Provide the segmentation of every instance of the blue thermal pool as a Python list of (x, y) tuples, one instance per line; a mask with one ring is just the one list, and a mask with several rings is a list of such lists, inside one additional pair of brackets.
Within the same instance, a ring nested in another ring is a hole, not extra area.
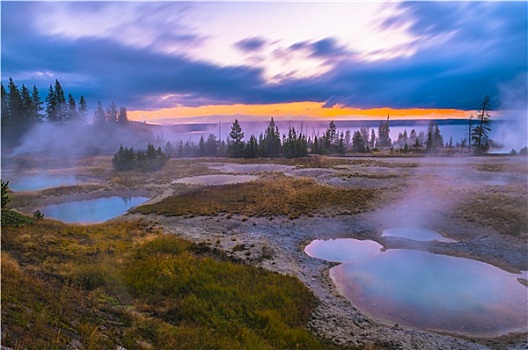
[(305, 252), (312, 257), (343, 263), (330, 270), (330, 275), (340, 292), (364, 313), (379, 321), (445, 332), (479, 336), (494, 336), (517, 331), (525, 331), (528, 324), (527, 308), (528, 304), (527, 288), (517, 280), (522, 275), (510, 273), (488, 264), (469, 259), (439, 255), (421, 251), (399, 249), (383, 251), (381, 245), (372, 241), (362, 241), (354, 239), (336, 239), (334, 240), (315, 240), (306, 247)]
[(434, 240), (442, 242), (456, 242), (456, 241), (445, 237), (441, 235), (437, 232), (432, 230), (422, 228), (408, 227), (401, 227), (388, 229), (383, 230), (382, 237), (396, 237), (403, 238), (411, 240), (420, 241), (432, 241)]
[(103, 222), (125, 213), (129, 209), (143, 203), (149, 199), (146, 197), (122, 197), (114, 196), (102, 198), (63, 203), (55, 205), (50, 205), (42, 208), (41, 211), (46, 217), (56, 219), (70, 223), (98, 223)]
[(75, 176), (71, 175), (61, 175), (42, 174), (38, 175), (33, 175), (23, 176), (9, 181), (9, 186), (11, 190), (18, 191), (32, 191), (55, 187), (64, 186), (69, 186), (74, 185), (80, 183)]

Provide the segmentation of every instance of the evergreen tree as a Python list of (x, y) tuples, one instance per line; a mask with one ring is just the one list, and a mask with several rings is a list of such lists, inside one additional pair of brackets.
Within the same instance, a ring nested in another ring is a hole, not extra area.
[(84, 123), (86, 122), (87, 110), (87, 104), (85, 99), (84, 96), (81, 96), (79, 101), (78, 110), (78, 115), (81, 122)]
[(369, 127), (365, 126), (361, 126), (359, 130), (361, 135), (361, 137), (363, 141), (364, 146), (366, 147), (368, 146), (369, 138)]
[(3, 122), (5, 118), (9, 119), (8, 106), (8, 94), (6, 90), (5, 89), (3, 84), (0, 84), (1, 88), (1, 106), (2, 120)]
[(444, 142), (443, 137), (440, 132), (439, 127), (435, 122), (434, 135), (433, 133), (434, 144), (435, 148), (440, 148), (444, 147)]
[(67, 111), (65, 94), (59, 81), (57, 79), (55, 82), (55, 91), (57, 107), (57, 117), (56, 121), (59, 123), (63, 123), (67, 122)]
[(353, 152), (364, 153), (366, 150), (366, 146), (361, 132), (360, 131), (356, 131), (353, 135), (352, 142), (352, 150)]
[(167, 141), (164, 147), (164, 152), (167, 156), (171, 156), (173, 152), (173, 148), (171, 142), (169, 141)]
[(114, 124), (116, 124), (118, 120), (118, 112), (116, 104), (112, 101), (108, 108), (107, 107), (106, 119), (107, 123)]
[(274, 121), (274, 118), (272, 117), (264, 134), (263, 139), (261, 143), (261, 147), (262, 155), (266, 157), (277, 157), (281, 152), (281, 143), (279, 130)]
[(217, 156), (219, 152), (218, 151), (218, 140), (217, 142), (216, 137), (214, 134), (210, 133), (206, 141), (206, 146), (207, 154), (210, 156)]
[(117, 117), (117, 123), (120, 125), (124, 125), (128, 124), (129, 120), (127, 115), (127, 111), (126, 107), (123, 106), (122, 108), (121, 106)]
[(246, 143), (244, 152), (244, 156), (247, 158), (254, 158), (258, 157), (259, 153), (258, 144), (257, 138), (253, 135), (251, 135), (249, 141)]
[(68, 104), (66, 122), (77, 122), (79, 119), (79, 117), (75, 100), (71, 94), (68, 94)]
[(230, 157), (239, 158), (243, 156), (244, 152), (244, 140), (243, 142), (244, 134), (240, 126), (239, 122), (235, 119), (230, 132), (228, 142), (229, 140), (228, 147), (228, 153)]
[(32, 101), (33, 107), (32, 109), (33, 113), (32, 117), (33, 123), (38, 123), (43, 121), (43, 117), (41, 113), (44, 108), (42, 106), (43, 103), (40, 98), (39, 92), (36, 86), (34, 86), (32, 92)]
[(94, 113), (93, 124), (99, 126), (104, 126), (106, 123), (107, 119), (106, 114), (103, 109), (102, 104), (99, 100), (98, 102), (96, 111)]
[(58, 100), (56, 92), (53, 86), (50, 84), (48, 91), (48, 94), (46, 98), (46, 110), (47, 120), (50, 122), (56, 123), (60, 122), (60, 116), (58, 104)]
[(322, 138), (321, 153), (326, 154), (331, 154), (336, 152), (337, 150), (338, 137), (336, 125), (335, 125), (334, 121), (331, 121)]
[[(11, 78), (10, 78), (8, 86), (9, 91), (8, 98), (8, 109), (11, 120), (15, 122), (20, 120), (22, 113), (22, 98), (20, 92), (15, 84)], [(15, 129), (18, 125), (14, 125)]]
[(201, 157), (203, 157), (207, 155), (207, 152), (205, 140), (203, 136), (203, 134), (200, 138), (198, 145), (198, 155)]
[(426, 148), (427, 152), (431, 152), (435, 149), (434, 142), (433, 132), (432, 131), (428, 131), (427, 136)]
[(385, 121), (380, 121), (378, 129), (378, 138), (376, 146), (379, 147), (391, 147), (392, 143), (392, 140), (390, 139), (390, 135), (389, 120), (390, 116), (387, 116), (387, 120)]
[(21, 135), (25, 130), (26, 131), (32, 126), (33, 108), (33, 103), (32, 99), (30, 95), (29, 89), (24, 86), (23, 84), (20, 92), (21, 102), (21, 110), (19, 122), (20, 132)]
[(490, 97), (486, 96), (482, 102), (480, 110), (481, 110), (477, 116), (477, 125), (473, 128), (471, 136), (471, 140), (473, 141), (473, 149), (475, 154), (481, 154), (487, 152), (489, 148), (489, 141), (488, 136), (490, 129), (490, 118), (489, 112), (491, 109), (491, 104)]

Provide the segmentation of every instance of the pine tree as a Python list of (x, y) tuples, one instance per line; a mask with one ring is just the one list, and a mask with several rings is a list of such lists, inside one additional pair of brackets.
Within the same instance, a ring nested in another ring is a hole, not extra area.
[(13, 121), (19, 120), (22, 113), (22, 100), (20, 92), (15, 84), (11, 78), (10, 78), (8, 87), (9, 91), (8, 100), (8, 110), (11, 117)]
[(206, 156), (207, 152), (205, 140), (203, 136), (204, 135), (202, 135), (199, 140), (198, 147), (198, 154), (201, 158), (202, 157)]
[(321, 145), (320, 144), (322, 154), (331, 154), (336, 152), (337, 150), (338, 138), (337, 129), (335, 124), (334, 121), (331, 121), (322, 138)]
[(55, 86), (55, 90), (57, 105), (57, 122), (62, 123), (68, 122), (67, 121), (67, 111), (65, 95), (64, 91), (59, 81), (57, 80), (56, 79)]
[(218, 151), (218, 140), (217, 142), (216, 137), (214, 134), (210, 133), (206, 141), (206, 146), (207, 154), (210, 156), (217, 156), (219, 152)]
[(99, 126), (104, 126), (106, 123), (107, 119), (106, 114), (103, 109), (102, 104), (99, 100), (98, 102), (96, 111), (94, 113), (93, 124)]
[(239, 158), (243, 156), (244, 150), (244, 140), (243, 142), (244, 134), (240, 126), (239, 122), (236, 118), (231, 128), (231, 133), (230, 131), (228, 142), (229, 140), (228, 147), (228, 153), (230, 157)]
[(261, 144), (262, 155), (266, 157), (277, 157), (281, 152), (281, 143), (279, 130), (274, 121), (274, 118), (272, 117), (268, 125), (264, 134), (262, 145)]
[(32, 119), (34, 120), (34, 123), (39, 123), (43, 121), (43, 117), (41, 113), (44, 108), (42, 106), (43, 103), (40, 98), (39, 92), (36, 86), (34, 86), (32, 91), (32, 95), (33, 113)]
[(244, 156), (247, 158), (254, 158), (258, 157), (258, 145), (257, 138), (253, 135), (251, 135), (249, 140), (246, 144), (245, 147)]
[(4, 120), (4, 118), (9, 118), (8, 107), (8, 94), (3, 85), (4, 84), (0, 84), (1, 88), (1, 106), (2, 120)]
[(490, 97), (486, 96), (483, 101), (480, 108), (481, 112), (477, 116), (478, 121), (476, 126), (473, 128), (472, 133), (473, 149), (475, 154), (481, 154), (487, 152), (489, 148), (489, 141), (488, 136), (490, 129), (490, 118), (489, 112), (491, 109), (491, 104)]
[(390, 133), (389, 122), (390, 116), (387, 116), (387, 120), (385, 121), (380, 121), (378, 129), (378, 141), (376, 145), (378, 147), (391, 147), (392, 143), (392, 141), (390, 138)]
[(77, 110), (77, 108), (75, 100), (71, 94), (68, 94), (68, 104), (66, 122), (77, 122), (79, 118)]
[(129, 120), (127, 116), (127, 110), (124, 106), (120, 108), (117, 118), (117, 123), (120, 125), (124, 125), (128, 124)]
[(107, 123), (109, 123), (112, 125), (117, 123), (118, 119), (118, 113), (116, 104), (112, 101), (108, 108), (107, 107), (106, 119)]
[(78, 115), (81, 122), (84, 123), (86, 122), (87, 110), (87, 104), (85, 99), (84, 96), (81, 96), (79, 101), (78, 110)]
[(46, 98), (46, 110), (47, 120), (50, 122), (56, 123), (60, 122), (60, 116), (59, 111), (57, 94), (53, 86), (50, 84), (48, 91), (48, 94)]
[(352, 142), (352, 151), (355, 152), (362, 153), (366, 151), (366, 145), (361, 132), (360, 131), (356, 131), (353, 135)]

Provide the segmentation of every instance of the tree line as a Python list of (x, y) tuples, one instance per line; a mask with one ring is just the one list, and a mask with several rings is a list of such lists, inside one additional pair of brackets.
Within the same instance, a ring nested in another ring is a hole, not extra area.
[(161, 149), (161, 147), (155, 148), (153, 144), (149, 143), (146, 151), (140, 151), (135, 152), (133, 148), (124, 147), (121, 145), (118, 151), (113, 155), (112, 163), (115, 170), (120, 171), (125, 171), (137, 169), (151, 171), (158, 170), (162, 168), (168, 160), (170, 158)]
[[(23, 136), (36, 125), (47, 123), (55, 125), (88, 125), (87, 120), (88, 112), (86, 99), (82, 95), (77, 101), (71, 93), (66, 93), (58, 79), (54, 84), (50, 84), (44, 101), (40, 96), (39, 89), (35, 86), (31, 89), (23, 85), (19, 88), (10, 77), (6, 90), (2, 82), (1, 87), (1, 121), (3, 130), (9, 130), (9, 133), (3, 133), (2, 138), (3, 146), (15, 146), (20, 143)], [(106, 128), (119, 125), (125, 125), (129, 122), (126, 107), (117, 108), (113, 101), (105, 111), (99, 101), (93, 116), (93, 126), (98, 127), (104, 126)]]

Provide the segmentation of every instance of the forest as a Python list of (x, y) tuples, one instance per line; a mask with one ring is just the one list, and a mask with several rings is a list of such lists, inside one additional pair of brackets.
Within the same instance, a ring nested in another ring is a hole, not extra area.
[(281, 133), (272, 116), (266, 129), (258, 135), (245, 135), (238, 120), (233, 121), (228, 137), (224, 140), (214, 134), (202, 135), (198, 142), (178, 140), (166, 140), (154, 134), (149, 124), (129, 121), (127, 114), (127, 108), (112, 102), (105, 109), (100, 101), (89, 119), (86, 99), (82, 95), (77, 101), (70, 93), (66, 93), (59, 81), (49, 85), (46, 97), (42, 99), (36, 85), (31, 89), (23, 85), (19, 88), (11, 78), (6, 88), (1, 84), (2, 122), (2, 136), (2, 149), (10, 151), (19, 149), (33, 153), (52, 153), (66, 156), (112, 154), (122, 145), (146, 151), (146, 145), (151, 143), (157, 148), (162, 147), (166, 156), (222, 157), (243, 158), (274, 157), (297, 158), (310, 154), (329, 155), (344, 155), (348, 153), (392, 152), (429, 154), (457, 151), (464, 153), (484, 154), (488, 151), (493, 140), (489, 140), (491, 100), (486, 96), (475, 117), (468, 120), (468, 135), (464, 139), (454, 142), (452, 138), (444, 140), (438, 125), (433, 119), (430, 123), (426, 132), (413, 130), (400, 133), (395, 141), (390, 138), (390, 116), (380, 121), (377, 130), (364, 126), (354, 131), (349, 130), (339, 131), (334, 121), (330, 121), (324, 134), (310, 136), (290, 126), (287, 133)]

